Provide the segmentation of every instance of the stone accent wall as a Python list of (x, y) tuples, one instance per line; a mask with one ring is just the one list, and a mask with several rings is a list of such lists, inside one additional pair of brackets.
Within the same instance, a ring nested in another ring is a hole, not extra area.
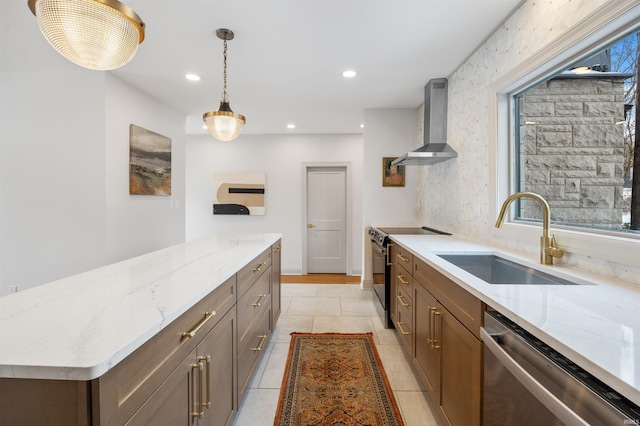
[[(624, 126), (614, 124), (624, 117), (623, 80), (618, 78), (555, 78), (527, 91), (520, 99), (520, 136), (521, 190), (538, 193), (547, 200), (551, 208), (551, 220), (560, 222), (577, 223), (615, 229), (621, 227), (623, 211), (622, 201), (624, 150)], [(521, 213), (523, 218), (541, 218), (540, 206), (535, 202), (526, 200), (522, 203)]]

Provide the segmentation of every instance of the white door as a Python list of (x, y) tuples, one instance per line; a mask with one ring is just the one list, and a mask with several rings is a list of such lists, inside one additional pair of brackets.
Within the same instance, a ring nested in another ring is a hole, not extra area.
[(309, 167), (307, 171), (307, 233), (308, 273), (346, 273), (347, 257), (346, 249), (347, 245), (346, 232), (346, 167)]

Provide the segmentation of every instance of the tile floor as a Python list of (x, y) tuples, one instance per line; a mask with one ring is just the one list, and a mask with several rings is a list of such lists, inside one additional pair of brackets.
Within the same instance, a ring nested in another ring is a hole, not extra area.
[(294, 331), (305, 332), (373, 332), (375, 343), (395, 397), (401, 411), (406, 426), (428, 426), (440, 424), (431, 412), (435, 409), (415, 373), (410, 361), (402, 347), (395, 330), (384, 329), (373, 304), (372, 291), (361, 291), (358, 284), (282, 284), (282, 311), (270, 341), (245, 398), (233, 426), (272, 426), (274, 421), (290, 340), (290, 333)]

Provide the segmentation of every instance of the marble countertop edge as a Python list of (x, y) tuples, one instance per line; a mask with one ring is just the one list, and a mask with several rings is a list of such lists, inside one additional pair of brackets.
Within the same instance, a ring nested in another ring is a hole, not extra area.
[[(283, 237), (280, 233), (218, 234), (187, 242), (112, 264), (0, 298), (0, 333), (0, 378), (21, 378), (82, 381), (96, 379), (111, 369), (236, 273), (258, 255)], [(66, 325), (74, 327), (75, 336), (62, 333), (50, 335)], [(105, 297), (110, 297), (106, 313), (94, 312), (105, 303)], [(208, 262), (221, 259), (220, 264), (210, 267)], [(84, 317), (88, 317), (86, 325), (78, 324)], [(152, 265), (158, 269), (151, 274), (148, 270)], [(48, 315), (54, 317), (49, 321), (41, 322)], [(70, 305), (66, 298), (74, 299), (74, 303)], [(138, 327), (127, 327), (132, 321)], [(92, 306), (82, 306), (87, 300)], [(121, 283), (130, 277), (132, 282)], [(194, 281), (185, 284), (190, 277)]]

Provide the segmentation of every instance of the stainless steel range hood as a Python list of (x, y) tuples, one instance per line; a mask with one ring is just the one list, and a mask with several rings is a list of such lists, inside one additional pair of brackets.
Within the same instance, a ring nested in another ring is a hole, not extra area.
[(457, 157), (457, 152), (450, 147), (446, 142), (447, 134), (447, 113), (448, 91), (448, 82), (446, 78), (431, 79), (425, 87), (424, 124), (424, 145), (417, 149), (409, 152), (403, 155), (392, 162), (395, 165), (429, 165)]

